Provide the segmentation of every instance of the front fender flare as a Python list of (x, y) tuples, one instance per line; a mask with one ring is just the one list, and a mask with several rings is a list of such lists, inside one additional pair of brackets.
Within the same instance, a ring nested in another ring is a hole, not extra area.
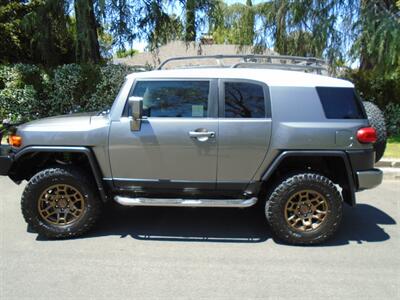
[(81, 153), (85, 155), (88, 159), (96, 184), (98, 190), (101, 198), (103, 202), (106, 202), (108, 199), (107, 195), (104, 189), (104, 186), (102, 180), (102, 175), (96, 158), (91, 149), (87, 147), (67, 146), (28, 146), (15, 153), (12, 158), (13, 162), (16, 162), (20, 158), (29, 153), (58, 152)]

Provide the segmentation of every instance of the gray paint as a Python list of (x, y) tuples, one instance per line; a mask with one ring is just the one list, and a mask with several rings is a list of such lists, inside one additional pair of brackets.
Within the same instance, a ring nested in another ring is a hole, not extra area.
[(218, 181), (222, 181), (249, 182), (253, 177), (263, 161), (268, 150), (270, 139), (270, 135), (272, 124), (271, 119), (220, 119), (219, 124), (218, 153), (218, 170), (217, 175)]
[[(286, 81), (282, 86), (267, 86), (263, 82), (267, 104), (271, 109), (272, 118), (250, 119), (232, 119), (218, 118), (218, 110), (223, 109), (221, 88), (218, 94), (218, 86), (223, 81), (235, 80), (250, 81), (245, 78), (223, 78), (218, 85), (215, 74), (198, 79), (211, 81), (208, 118), (150, 118), (143, 120), (141, 130), (136, 132), (130, 131), (130, 118), (123, 115), (124, 106), (135, 80), (153, 80), (148, 75), (143, 79), (128, 76), (113, 105), (109, 115), (82, 114), (54, 117), (28, 123), (18, 127), (18, 132), (23, 138), (23, 147), (34, 145), (69, 146), (83, 146), (92, 148), (97, 159), (104, 178), (118, 178), (124, 180), (168, 180), (178, 182), (237, 182), (244, 183), (259, 180), (277, 156), (285, 150), (331, 150), (372, 149), (372, 144), (360, 144), (355, 137), (357, 130), (361, 127), (368, 126), (368, 119), (352, 120), (338, 120), (326, 119), (316, 91), (314, 87), (289, 86)], [(202, 142), (190, 136), (189, 132), (201, 128), (214, 132), (216, 137), (211, 137)], [(187, 80), (187, 78), (173, 76), (173, 78), (161, 78), (161, 80)], [(192, 76), (191, 80), (197, 79)]]
[(97, 116), (97, 113), (89, 113), (87, 114), (74, 114), (47, 118), (27, 123), (18, 127), (18, 134), (22, 136), (22, 148), (29, 146), (83, 146), (92, 148), (96, 156), (101, 170), (105, 177), (111, 176), (110, 166), (108, 156), (108, 137), (110, 120), (108, 115), (104, 116)]
[(358, 171), (357, 174), (358, 182), (358, 186), (360, 190), (373, 188), (381, 184), (383, 179), (383, 173), (381, 170), (377, 169), (373, 169), (373, 170), (362, 171)]
[[(111, 125), (109, 153), (113, 177), (124, 178), (158, 179), (175, 180), (186, 180), (216, 182), (217, 155), (218, 119), (214, 118), (150, 118), (143, 120), (141, 131), (132, 132), (130, 128), (130, 118), (123, 117), (118, 121), (113, 121)], [(216, 137), (202, 142), (189, 136), (189, 132), (198, 128), (202, 128), (216, 132)]]

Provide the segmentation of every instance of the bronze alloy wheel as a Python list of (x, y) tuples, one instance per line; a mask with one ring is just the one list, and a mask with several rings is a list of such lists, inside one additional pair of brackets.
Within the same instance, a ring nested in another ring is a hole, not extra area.
[(326, 199), (323, 195), (316, 191), (312, 190), (301, 190), (290, 197), (286, 204), (285, 209), (285, 218), (290, 227), (298, 231), (302, 232), (306, 232), (314, 230), (320, 226), (324, 222), (327, 217), (328, 211), (328, 203)]
[(85, 210), (85, 198), (77, 189), (70, 185), (64, 184), (58, 184), (48, 187), (40, 196), (38, 203), (38, 211), (43, 220), (50, 224), (61, 226), (68, 225), (77, 222), (82, 216)]

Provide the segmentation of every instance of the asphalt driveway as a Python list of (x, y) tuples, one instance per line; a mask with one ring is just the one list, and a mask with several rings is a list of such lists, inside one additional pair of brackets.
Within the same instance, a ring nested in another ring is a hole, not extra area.
[(189, 299), (206, 298), (215, 299), (294, 298), (319, 299), (323, 298), (374, 299), (400, 299), (400, 234), (399, 230), (400, 212), (400, 181), (386, 181), (378, 188), (357, 194), (358, 204), (355, 209), (346, 207), (343, 224), (338, 235), (324, 246), (304, 247), (294, 247), (280, 244), (272, 238), (261, 213), (254, 209), (128, 208), (109, 206), (100, 223), (89, 235), (74, 240), (52, 241), (46, 240), (29, 231), (20, 212), (19, 201), (24, 185), (16, 186), (8, 178), (0, 177), (0, 259), (0, 299)]

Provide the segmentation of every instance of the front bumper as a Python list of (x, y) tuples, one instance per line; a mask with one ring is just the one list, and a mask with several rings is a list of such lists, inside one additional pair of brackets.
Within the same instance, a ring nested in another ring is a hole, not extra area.
[(8, 145), (0, 145), (0, 175), (8, 175), (8, 173), (11, 167), (13, 161), (11, 155), (10, 157), (10, 153), (11, 147)]
[(358, 171), (356, 172), (358, 181), (358, 190), (370, 189), (375, 187), (381, 184), (383, 179), (383, 172), (379, 169), (369, 169), (371, 170)]

